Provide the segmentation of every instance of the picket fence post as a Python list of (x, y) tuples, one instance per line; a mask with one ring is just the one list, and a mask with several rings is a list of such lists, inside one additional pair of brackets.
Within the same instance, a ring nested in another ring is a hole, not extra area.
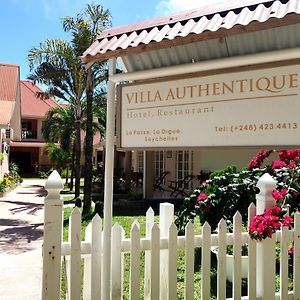
[(62, 225), (62, 217), (63, 201), (60, 197), (60, 192), (63, 188), (63, 183), (58, 171), (53, 171), (47, 180), (45, 186), (45, 188), (49, 194), (45, 197), (44, 210), (44, 226), (43, 249), (43, 266), (42, 289), (42, 300), (59, 300), (60, 296), (60, 284), (61, 262)]
[[(256, 255), (257, 271), (256, 281), (257, 289), (256, 296), (263, 300), (270, 300), (275, 299), (275, 234), (273, 237), (257, 242), (257, 251)], [(260, 190), (259, 194), (256, 195), (256, 214), (263, 214), (266, 208), (272, 208), (275, 204), (275, 200), (272, 195), (272, 191), (276, 188), (276, 182), (267, 172), (257, 181), (257, 186)]]
[[(159, 218), (160, 226), (160, 236), (163, 238), (167, 238), (169, 235), (169, 229), (174, 220), (174, 205), (169, 203), (161, 203), (160, 205), (159, 212), (160, 220)], [(168, 250), (161, 250), (160, 253), (160, 261), (161, 259), (160, 268), (160, 299), (168, 299), (168, 293), (169, 289), (168, 284), (169, 277), (168, 258), (168, 254), (169, 254)]]

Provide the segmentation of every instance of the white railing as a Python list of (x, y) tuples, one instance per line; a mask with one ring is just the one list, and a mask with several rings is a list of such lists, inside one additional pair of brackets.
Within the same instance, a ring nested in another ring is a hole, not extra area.
[[(225, 220), (220, 220), (218, 227), (218, 234), (212, 234), (208, 222), (200, 229), (201, 235), (196, 235), (193, 222), (187, 223), (184, 236), (178, 236), (177, 229), (174, 223), (174, 206), (164, 202), (160, 207), (159, 225), (154, 222), (154, 211), (150, 208), (146, 213), (146, 237), (141, 237), (140, 225), (136, 220), (132, 225), (129, 239), (125, 237), (124, 230), (118, 223), (112, 227), (111, 299), (123, 299), (124, 267), (124, 253), (130, 253), (129, 288), (129, 299), (140, 299), (140, 293), (143, 293), (142, 299), (162, 300), (167, 299), (173, 300), (177, 298), (177, 261), (178, 249), (183, 249), (185, 254), (184, 299), (194, 299), (194, 290), (201, 290), (201, 299), (211, 299), (211, 249), (217, 247), (218, 251), (217, 270), (217, 299), (226, 299), (226, 245), (234, 245), (233, 255), (234, 259), (232, 278), (232, 299), (242, 299), (241, 291), (242, 275), (241, 248), (242, 244), (248, 244), (248, 291), (245, 299), (300, 299), (300, 214), (295, 214), (295, 229), (291, 231), (284, 228), (276, 233), (273, 238), (260, 242), (252, 241), (246, 232), (242, 232), (242, 219), (239, 211), (235, 214), (233, 222), (233, 233), (228, 233)], [(85, 240), (81, 242), (81, 215), (79, 209), (75, 208), (70, 217), (68, 242), (61, 242), (62, 216), (62, 200), (59, 200), (60, 180), (58, 173), (52, 173), (48, 180), (46, 187), (49, 193), (45, 201), (45, 210), (43, 290), (42, 298), (52, 300), (59, 299), (61, 264), (61, 257), (66, 257), (67, 296), (70, 299), (101, 299), (101, 278), (106, 270), (102, 270), (102, 221), (97, 214), (86, 228)], [(294, 241), (293, 290), (288, 291), (288, 245)], [(280, 242), (280, 292), (275, 294), (275, 241)], [(260, 193), (257, 198), (261, 201), (263, 197), (267, 200), (275, 185), (267, 178), (263, 178), (260, 182)], [(196, 248), (201, 248), (201, 260), (200, 265), (201, 285), (195, 284), (195, 273), (194, 269)], [(256, 209), (253, 203), (249, 208), (249, 221), (255, 215)], [(144, 277), (141, 279), (141, 253), (144, 253)], [(83, 268), (83, 294), (81, 297), (81, 268)]]

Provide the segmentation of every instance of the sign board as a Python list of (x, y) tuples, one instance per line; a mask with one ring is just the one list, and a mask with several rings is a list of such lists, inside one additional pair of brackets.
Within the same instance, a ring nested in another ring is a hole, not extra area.
[(121, 148), (204, 147), (229, 146), (292, 146), (300, 144), (300, 108), (299, 81), (300, 65), (294, 65), (241, 72), (229, 73), (159, 82), (127, 85), (121, 88)]

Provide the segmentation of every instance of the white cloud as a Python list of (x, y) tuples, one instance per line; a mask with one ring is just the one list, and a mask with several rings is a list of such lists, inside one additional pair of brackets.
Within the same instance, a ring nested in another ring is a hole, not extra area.
[(170, 0), (161, 0), (156, 7), (156, 13), (160, 15), (164, 15), (182, 11), (208, 5), (213, 3), (217, 3), (221, 1), (221, 0)]

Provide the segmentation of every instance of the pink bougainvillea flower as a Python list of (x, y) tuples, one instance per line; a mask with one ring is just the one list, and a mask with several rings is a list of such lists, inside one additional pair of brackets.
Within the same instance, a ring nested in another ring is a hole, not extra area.
[(282, 212), (281, 208), (279, 206), (275, 205), (272, 210), (272, 212), (276, 215), (283, 213)]
[(275, 169), (280, 169), (284, 167), (288, 167), (287, 166), (285, 162), (280, 160), (274, 160), (272, 163), (272, 168)]
[(292, 226), (293, 219), (289, 216), (282, 216), (282, 210), (279, 206), (275, 205), (272, 209), (265, 209), (264, 214), (254, 216), (250, 224), (249, 229), (249, 233), (252, 239), (262, 240), (268, 237), (272, 237), (273, 233), (275, 233), (281, 226), (288, 227)]
[(288, 193), (288, 191), (289, 190), (285, 189), (280, 190), (282, 191), (274, 190), (272, 193), (273, 198), (277, 201), (281, 201), (285, 198)]
[(296, 168), (296, 163), (295, 162), (291, 162), (288, 166), (289, 169), (292, 169)]
[(208, 213), (210, 211), (211, 207), (210, 205), (204, 205), (206, 206), (202, 206), (204, 207), (202, 208), (205, 213)]
[(291, 245), (290, 249), (288, 250), (288, 254), (291, 255), (294, 253), (294, 245), (295, 244)]
[(208, 199), (208, 196), (203, 192), (201, 192), (197, 198), (197, 200), (198, 202)]
[(279, 201), (283, 200), (282, 197), (281, 193), (277, 190), (273, 190), (272, 195), (275, 200)]
[(286, 217), (283, 217), (281, 221), (282, 225), (282, 226), (286, 227), (290, 227), (293, 221), (293, 218), (289, 216), (284, 216)]
[(269, 157), (269, 155), (274, 151), (272, 150), (262, 150), (258, 152), (256, 156), (254, 156), (247, 166), (249, 170), (251, 170), (255, 168), (260, 168), (262, 165), (265, 159)]

